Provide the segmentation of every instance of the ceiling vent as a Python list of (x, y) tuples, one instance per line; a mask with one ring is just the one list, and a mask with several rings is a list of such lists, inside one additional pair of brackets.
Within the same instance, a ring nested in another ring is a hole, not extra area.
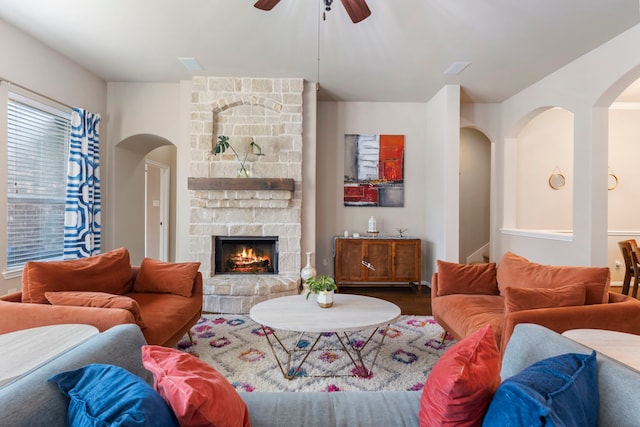
[(461, 73), (466, 67), (470, 65), (470, 62), (465, 62), (459, 61), (461, 62), (453, 62), (444, 72), (445, 75), (456, 75)]
[(188, 71), (202, 71), (205, 69), (204, 68), (198, 61), (195, 57), (179, 57), (178, 59)]

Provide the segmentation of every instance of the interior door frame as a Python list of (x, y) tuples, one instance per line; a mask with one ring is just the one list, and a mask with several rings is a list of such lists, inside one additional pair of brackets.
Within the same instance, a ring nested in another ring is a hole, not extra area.
[(170, 166), (153, 160), (145, 159), (145, 214), (145, 228), (144, 232), (145, 238), (145, 257), (149, 252), (147, 247), (149, 222), (148, 217), (147, 201), (148, 195), (148, 176), (147, 171), (149, 167), (157, 168), (160, 172), (160, 209), (159, 240), (160, 244), (159, 253), (161, 261), (169, 261), (169, 221), (170, 217), (169, 211), (170, 189)]

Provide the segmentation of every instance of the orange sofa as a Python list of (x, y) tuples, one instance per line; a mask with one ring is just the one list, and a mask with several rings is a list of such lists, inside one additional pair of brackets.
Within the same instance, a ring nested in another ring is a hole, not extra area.
[(90, 324), (104, 331), (118, 324), (135, 323), (140, 327), (148, 344), (174, 346), (201, 317), (202, 307), (203, 282), (198, 263), (167, 263), (145, 258), (140, 266), (130, 266), (128, 250), (121, 248), (103, 254), (78, 260), (43, 262), (28, 262), (24, 267), (21, 291), (0, 297), (0, 334), (45, 325), (71, 323)]
[(460, 264), (438, 261), (438, 272), (433, 274), (431, 292), (432, 312), (435, 320), (458, 341), (489, 323), (493, 326), (497, 344), (504, 349), (516, 325), (522, 323), (539, 324), (559, 333), (572, 329), (584, 328), (603, 329), (640, 334), (640, 301), (625, 295), (609, 292), (610, 282), (609, 268), (562, 266), (549, 266), (533, 263), (522, 257), (508, 252), (503, 257), (499, 264)]

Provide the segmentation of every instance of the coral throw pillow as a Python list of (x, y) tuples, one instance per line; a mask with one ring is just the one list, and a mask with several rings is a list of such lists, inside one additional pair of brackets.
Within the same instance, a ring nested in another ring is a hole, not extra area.
[(496, 344), (492, 327), (487, 325), (454, 345), (437, 361), (426, 381), (421, 398), (419, 417), (421, 426), (481, 426), (486, 409), (500, 383), (500, 354)]
[(585, 304), (585, 297), (586, 293), (584, 284), (577, 284), (563, 286), (556, 288), (523, 288), (505, 287), (505, 314), (512, 312), (524, 310), (545, 308), (575, 306), (580, 306)]
[(142, 346), (142, 358), (144, 367), (154, 375), (154, 387), (170, 406), (182, 426), (250, 426), (250, 420), (247, 406), (232, 385), (214, 368), (190, 354), (166, 347), (152, 345)]
[(103, 292), (121, 295), (128, 293), (131, 289), (131, 269), (128, 249), (121, 248), (103, 254), (75, 260), (58, 261), (26, 262), (22, 277), (22, 303), (48, 303), (44, 292), (69, 291), (84, 291)]
[(452, 294), (470, 294), (497, 295), (499, 294), (496, 276), (496, 263), (474, 264), (463, 264), (447, 262), (439, 260), (437, 261), (438, 271), (438, 287), (437, 296), (442, 296)]
[(172, 263), (160, 261), (149, 258), (144, 258), (142, 262), (133, 288), (134, 292), (170, 293), (186, 297), (191, 297), (193, 288), (193, 284), (201, 262)]
[(586, 304), (607, 303), (610, 284), (610, 271), (608, 267), (564, 266), (551, 266), (534, 263), (520, 256), (507, 252), (501, 260), (497, 269), (497, 278), (500, 294), (504, 296), (505, 287), (532, 288), (556, 288), (560, 286), (581, 283), (586, 286)]
[(140, 308), (138, 302), (130, 297), (99, 292), (65, 291), (59, 292), (46, 292), (44, 297), (53, 305), (76, 306), (106, 308), (118, 308), (130, 311), (134, 317), (136, 324), (142, 328), (145, 326), (140, 313)]

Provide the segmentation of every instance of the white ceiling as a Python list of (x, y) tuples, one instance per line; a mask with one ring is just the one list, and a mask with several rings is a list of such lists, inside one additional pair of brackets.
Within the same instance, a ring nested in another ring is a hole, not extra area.
[[(639, 23), (639, 0), (366, 0), (373, 15), (358, 24), (352, 24), (340, 1), (334, 1), (333, 8), (322, 21), (322, 0), (282, 0), (272, 11), (264, 12), (253, 7), (254, 0), (0, 0), (0, 18), (30, 34), (108, 81), (147, 82), (175, 82), (199, 75), (255, 77), (301, 77), (309, 81), (320, 81), (320, 100), (426, 102), (446, 83), (461, 84), (466, 101), (499, 103), (555, 70)], [(194, 73), (185, 69), (177, 58), (195, 56), (206, 70)], [(459, 76), (446, 76), (442, 72), (455, 61), (472, 62)]]

